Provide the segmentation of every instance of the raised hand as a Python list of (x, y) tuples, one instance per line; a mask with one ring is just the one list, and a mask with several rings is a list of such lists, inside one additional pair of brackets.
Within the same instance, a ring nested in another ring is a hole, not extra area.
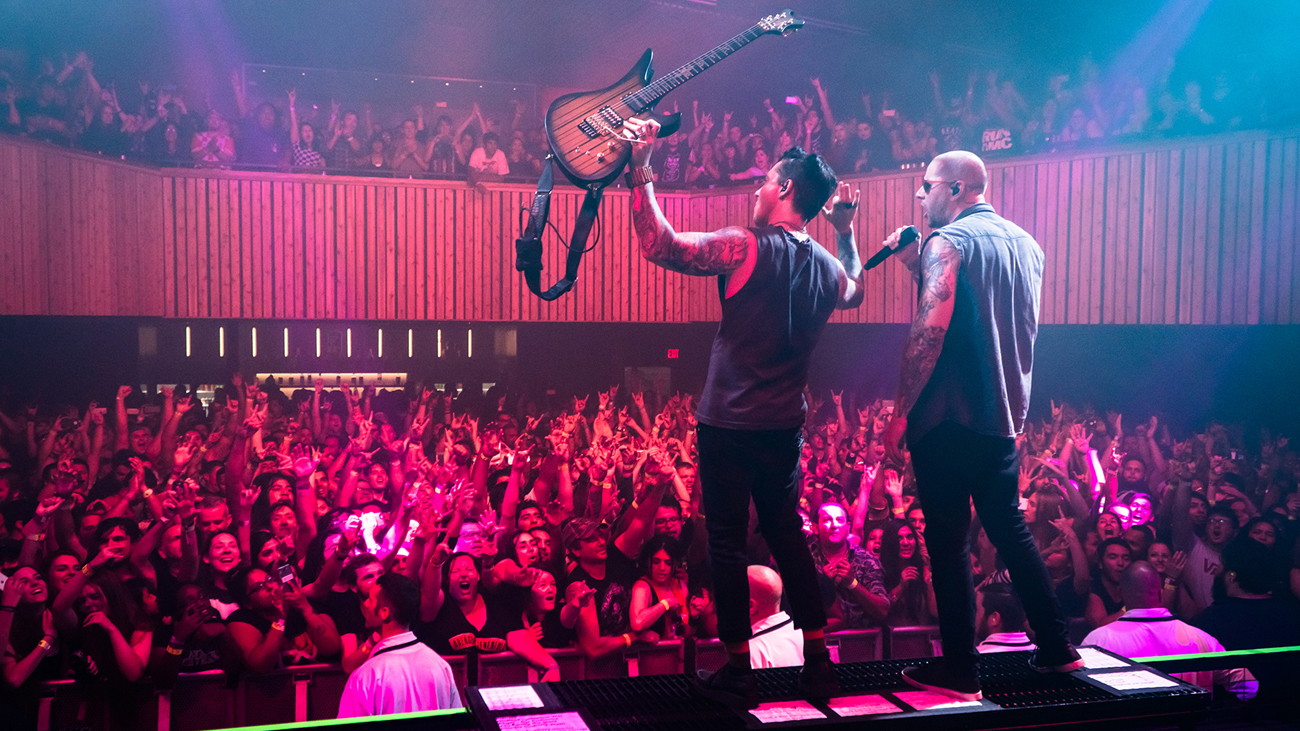
[(570, 584), (566, 590), (565, 599), (566, 604), (573, 604), (580, 607), (585, 607), (590, 603), (597, 590), (591, 588), (583, 581), (578, 581)]

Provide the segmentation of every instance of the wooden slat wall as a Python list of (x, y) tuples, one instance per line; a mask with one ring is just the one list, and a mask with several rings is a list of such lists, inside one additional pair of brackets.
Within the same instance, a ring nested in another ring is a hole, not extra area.
[[(600, 237), (571, 293), (549, 304), (528, 293), (513, 265), (520, 210), (533, 201), (529, 186), (499, 185), (479, 193), (461, 183), (214, 171), (153, 170), (4, 137), (0, 141), (0, 314), (153, 316), (193, 318), (646, 322), (710, 321), (721, 315), (714, 280), (672, 274), (645, 262), (636, 249), (625, 190), (607, 190), (596, 230)], [(990, 164), (989, 201), (1039, 240), (1046, 258), (1041, 321), (1060, 324), (1300, 324), (1300, 229), (1300, 132), (1243, 134), (1138, 148), (1044, 156)], [(864, 260), (894, 228), (921, 221), (914, 195), (922, 172), (916, 169), (855, 179), (862, 201), (856, 224)], [(751, 191), (659, 193), (665, 215), (679, 230), (709, 230), (750, 221)], [(892, 261), (868, 274), (865, 304), (832, 319), (850, 323), (906, 323), (914, 313), (915, 287), (904, 268)], [(553, 196), (551, 222), (568, 237), (582, 199), (578, 190), (560, 187)], [(564, 271), (565, 248), (548, 232), (543, 280), (547, 286)], [(833, 248), (833, 231), (820, 219), (810, 229), (815, 238)]]

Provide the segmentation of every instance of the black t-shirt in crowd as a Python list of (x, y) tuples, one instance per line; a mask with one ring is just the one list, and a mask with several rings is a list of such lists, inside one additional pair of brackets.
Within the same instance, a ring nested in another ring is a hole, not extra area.
[(541, 621), (543, 635), (539, 642), (543, 648), (552, 649), (562, 649), (571, 647), (576, 641), (576, 633), (574, 629), (564, 627), (560, 619), (559, 605), (556, 609), (546, 614)]
[[(284, 637), (289, 641), (282, 644), (281, 665), (294, 664), (305, 664), (318, 661), (316, 657), (306, 658), (294, 658), (290, 657), (289, 649), (293, 647), (298, 637), (305, 634), (307, 630), (306, 620), (299, 612), (292, 610), (286, 612)], [(272, 621), (251, 609), (241, 608), (232, 613), (227, 619), (227, 624), (241, 622), (252, 626), (265, 636), (271, 629)], [(326, 661), (325, 657), (318, 660)]]
[[(179, 672), (188, 673), (200, 672), (220, 668), (221, 664), (220, 648), (222, 641), (222, 635), (218, 635), (207, 642), (200, 642), (197, 633), (186, 642), (181, 656)], [(173, 634), (173, 627), (169, 625), (162, 625), (155, 628), (152, 638), (152, 648), (165, 648), (171, 641)]]
[[(1215, 602), (1196, 616), (1190, 623), (1214, 637), (1229, 651), (1300, 645), (1300, 609), (1294, 601), (1280, 598), (1254, 599), (1227, 597)], [(1265, 656), (1245, 662), (1247, 667), (1259, 682), (1261, 696), (1270, 696), (1293, 689), (1300, 676), (1300, 670), (1294, 663)]]
[(672, 148), (665, 144), (653, 153), (651, 161), (651, 166), (657, 176), (656, 185), (662, 187), (674, 187), (679, 188), (685, 186), (685, 171), (688, 164), (689, 148), (685, 145), (679, 144), (676, 148)]
[(622, 553), (611, 539), (608, 544), (605, 575), (603, 579), (595, 579), (579, 565), (571, 572), (559, 594), (560, 599), (565, 596), (569, 585), (579, 581), (585, 582), (589, 588), (595, 589), (596, 593), (593, 600), (596, 604), (601, 636), (616, 636), (630, 631), (630, 608), (631, 586), (639, 576), (636, 562)]
[(311, 603), (316, 612), (330, 616), (333, 620), (339, 635), (355, 634), (359, 645), (372, 633), (367, 629), (365, 619), (360, 607), (359, 595), (351, 591), (338, 592), (332, 590), (324, 597)]
[(509, 633), (522, 628), (522, 617), (515, 607), (495, 596), (480, 594), (486, 605), (486, 619), (481, 629), (475, 627), (465, 616), (457, 602), (447, 595), (437, 615), (432, 622), (418, 622), (412, 628), (418, 638), (440, 655), (461, 655), (476, 651), (484, 653), (502, 652), (507, 650), (506, 638)]

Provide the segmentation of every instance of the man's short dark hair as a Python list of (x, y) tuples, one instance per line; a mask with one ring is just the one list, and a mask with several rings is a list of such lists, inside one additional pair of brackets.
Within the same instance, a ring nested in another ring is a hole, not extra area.
[(1238, 526), (1239, 519), (1237, 514), (1231, 507), (1231, 501), (1221, 501), (1209, 507), (1207, 514), (1207, 522), (1215, 516), (1229, 518), (1235, 530)]
[(1132, 556), (1132, 547), (1123, 537), (1117, 536), (1101, 542), (1098, 547), (1097, 552), (1099, 562), (1104, 558), (1107, 548), (1111, 546), (1120, 546)]
[(496, 133), (492, 132), (487, 132), (483, 134), (482, 141), (485, 146), (489, 141), (496, 143), (499, 147), (499, 137)]
[(418, 617), (420, 606), (420, 585), (412, 579), (399, 573), (390, 572), (381, 576), (377, 581), (381, 598), (390, 606), (394, 623), (404, 627), (409, 627)]
[(363, 553), (348, 559), (340, 573), (340, 580), (350, 586), (355, 586), (360, 570), (373, 563), (381, 562), (379, 558), (373, 554), (369, 553)]
[(678, 514), (679, 518), (683, 513), (682, 505), (678, 499), (672, 495), (665, 492), (660, 503), (660, 507), (667, 507), (672, 509)]
[(1265, 594), (1273, 591), (1277, 583), (1276, 555), (1269, 548), (1248, 537), (1246, 540), (1235, 540), (1222, 551), (1222, 568), (1224, 573), (1230, 572), (1234, 574), (1237, 584), (1246, 592), (1253, 594)]
[(142, 535), (137, 522), (125, 517), (115, 517), (102, 520), (96, 528), (96, 546), (102, 546), (108, 534), (114, 529), (121, 528), (126, 536), (131, 540), (133, 545), (139, 540)]
[(981, 588), (980, 592), (986, 616), (995, 612), (1000, 615), (1001, 623), (1004, 630), (1012, 632), (1023, 631), (1026, 621), (1026, 615), (1022, 603), (1012, 587), (1004, 583), (990, 583)]
[(812, 221), (835, 190), (838, 177), (822, 157), (814, 153), (805, 153), (801, 148), (796, 146), (786, 151), (780, 158), (776, 167), (778, 184), (792, 179), (795, 184), (793, 207), (805, 221)]

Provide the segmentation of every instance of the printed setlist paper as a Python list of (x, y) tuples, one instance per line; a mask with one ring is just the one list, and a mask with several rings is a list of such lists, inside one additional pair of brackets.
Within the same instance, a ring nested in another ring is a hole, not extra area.
[(1177, 683), (1147, 670), (1138, 670), (1126, 672), (1098, 673), (1089, 676), (1090, 679), (1108, 686), (1117, 690), (1138, 690), (1177, 687)]
[(820, 711), (805, 701), (785, 701), (781, 702), (763, 703), (748, 712), (762, 723), (779, 723), (795, 721), (823, 719), (827, 717)]
[(880, 695), (863, 695), (858, 696), (831, 698), (828, 703), (831, 710), (841, 717), (848, 717), (896, 713), (900, 713), (904, 710)]
[(490, 711), (494, 712), (508, 710), (535, 708), (543, 708), (544, 704), (532, 686), (526, 685), (522, 686), (480, 687), (477, 691)]
[(1129, 667), (1129, 663), (1106, 654), (1092, 647), (1082, 647), (1077, 649), (1080, 655), (1085, 662), (1085, 667), (1090, 670)]
[(501, 731), (591, 731), (577, 711), (566, 712), (500, 717), (495, 719)]

